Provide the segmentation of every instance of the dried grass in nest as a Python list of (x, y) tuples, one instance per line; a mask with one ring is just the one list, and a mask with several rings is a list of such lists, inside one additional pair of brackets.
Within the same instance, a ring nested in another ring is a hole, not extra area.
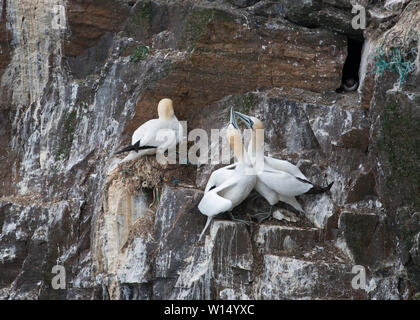
[(165, 166), (163, 166), (157, 162), (154, 156), (147, 156), (120, 164), (116, 170), (108, 177), (107, 186), (112, 183), (121, 185), (122, 189), (126, 190), (129, 194), (134, 195), (138, 192), (139, 189), (146, 188), (152, 189), (152, 190), (160, 188), (163, 182)]

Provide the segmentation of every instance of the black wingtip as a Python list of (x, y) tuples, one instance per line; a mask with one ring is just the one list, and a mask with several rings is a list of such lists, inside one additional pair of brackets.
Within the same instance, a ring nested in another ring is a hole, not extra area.
[(118, 151), (114, 152), (114, 155), (116, 155), (126, 152), (134, 150), (133, 146), (129, 146), (129, 147), (124, 148)]
[(320, 187), (322, 186), (313, 185), (313, 186), (310, 190), (305, 193), (308, 194), (319, 194), (324, 193), (330, 190), (334, 182), (332, 182), (326, 187)]
[(157, 148), (154, 146), (139, 146), (139, 142), (138, 142), (133, 145), (126, 147), (114, 153), (115, 155), (120, 154), (126, 152), (133, 151), (138, 152), (139, 150), (143, 150)]

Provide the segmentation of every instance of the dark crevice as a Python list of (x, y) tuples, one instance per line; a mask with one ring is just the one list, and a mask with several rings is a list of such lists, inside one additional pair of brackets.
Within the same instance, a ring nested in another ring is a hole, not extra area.
[(344, 64), (342, 75), (342, 82), (340, 88), (337, 89), (337, 92), (348, 92), (357, 90), (359, 82), (359, 71), (361, 60), (362, 51), (363, 45), (363, 41), (354, 39), (348, 38), (347, 45), (348, 52), (346, 60)]

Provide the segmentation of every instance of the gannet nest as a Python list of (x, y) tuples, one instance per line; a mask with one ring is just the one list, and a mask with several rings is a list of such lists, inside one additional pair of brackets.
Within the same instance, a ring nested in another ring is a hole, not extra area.
[(161, 187), (164, 180), (164, 170), (167, 169), (168, 165), (163, 165), (157, 162), (154, 156), (144, 156), (142, 158), (120, 164), (118, 166), (108, 177), (107, 184), (112, 182), (121, 184), (121, 187), (133, 195), (137, 193), (139, 189), (147, 188), (152, 189)]

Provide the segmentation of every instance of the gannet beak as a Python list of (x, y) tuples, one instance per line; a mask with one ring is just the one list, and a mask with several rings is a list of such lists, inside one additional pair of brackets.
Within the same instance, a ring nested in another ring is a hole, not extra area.
[(233, 107), (231, 107), (230, 114), (230, 122), (228, 123), (232, 124), (235, 129), (238, 129), (238, 126), (235, 115), (236, 112), (234, 111)]
[(241, 113), (235, 111), (235, 114), (245, 123), (248, 128), (252, 128), (254, 124), (254, 123), (250, 117)]

